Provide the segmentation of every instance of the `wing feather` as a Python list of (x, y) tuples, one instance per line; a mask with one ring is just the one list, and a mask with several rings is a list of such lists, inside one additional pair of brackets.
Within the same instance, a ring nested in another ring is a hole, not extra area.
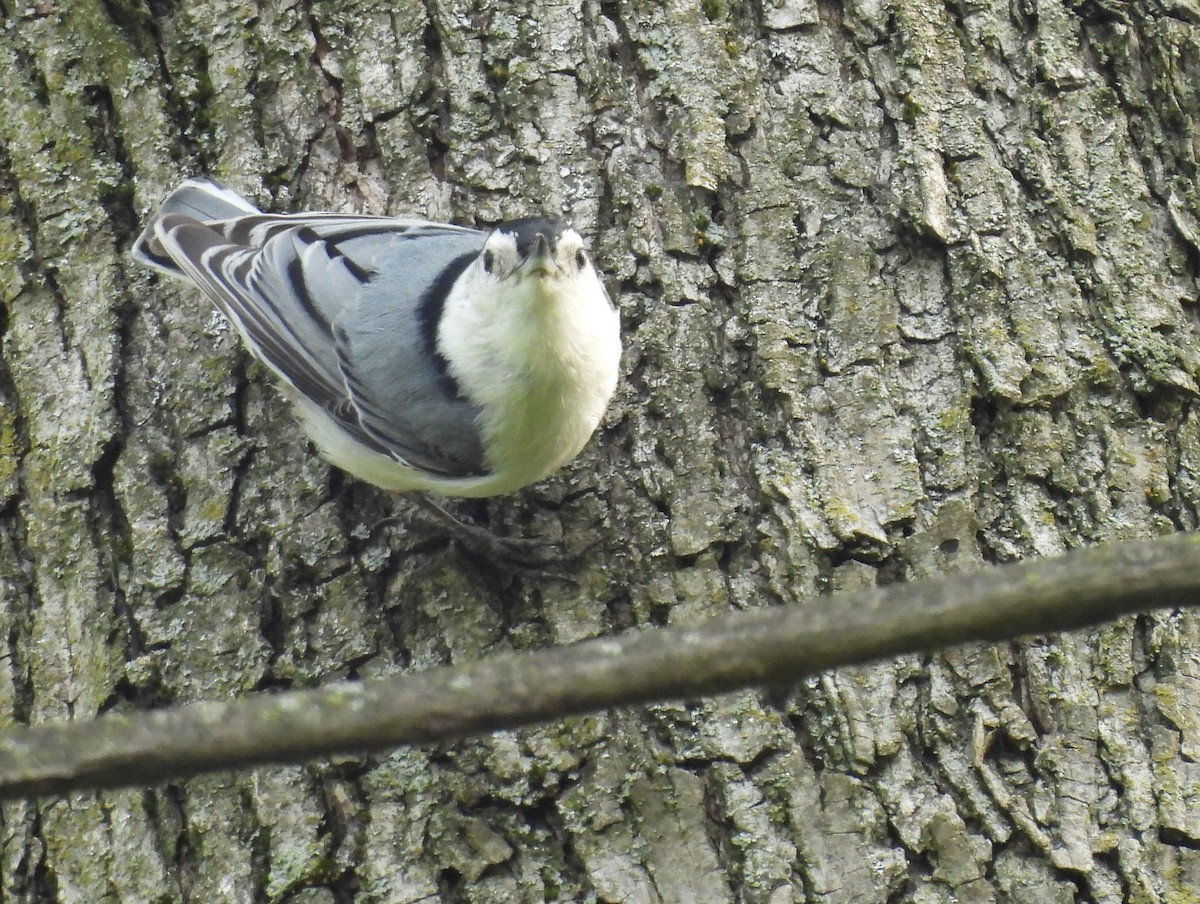
[(199, 286), (236, 327), (250, 349), (297, 392), (325, 411), (352, 440), (403, 465), (446, 476), (473, 476), (487, 473), (478, 435), (478, 410), (459, 395), (437, 354), (436, 338), (427, 327), (429, 308), (438, 303), (437, 291), (422, 291), (450, 271), (455, 275), (477, 255), (484, 237), (479, 231), (412, 220), (333, 214), (273, 215), (254, 212), (204, 223), (184, 213), (165, 213), (153, 223), (153, 238), (142, 237), (140, 258), (153, 257), (152, 266), (185, 277)]

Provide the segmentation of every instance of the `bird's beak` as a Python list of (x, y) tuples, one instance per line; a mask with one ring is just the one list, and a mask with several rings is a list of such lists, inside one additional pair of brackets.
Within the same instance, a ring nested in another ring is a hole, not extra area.
[(558, 267), (550, 248), (549, 242), (544, 234), (539, 233), (535, 236), (532, 248), (522, 263), (520, 269), (527, 274), (545, 277), (557, 271)]

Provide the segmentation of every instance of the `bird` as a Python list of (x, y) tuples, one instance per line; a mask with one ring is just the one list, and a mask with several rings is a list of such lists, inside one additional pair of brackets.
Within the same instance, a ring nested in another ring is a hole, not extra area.
[(273, 372), (308, 436), (328, 461), (357, 478), (392, 492), (423, 491), (444, 496), (476, 498), (510, 494), (551, 474), (579, 455), (600, 423), (618, 384), (622, 346), (619, 313), (578, 231), (558, 216), (535, 216), (509, 220), (486, 230), (414, 219), (338, 212), (264, 213), (242, 196), (209, 177), (192, 177), (168, 195), (134, 243), (131, 256), (139, 263), (199, 288), (233, 326), (252, 355)]

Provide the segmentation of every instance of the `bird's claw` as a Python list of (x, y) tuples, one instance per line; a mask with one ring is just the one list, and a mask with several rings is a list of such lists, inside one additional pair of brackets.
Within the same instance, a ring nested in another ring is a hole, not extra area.
[(575, 563), (597, 544), (592, 542), (579, 550), (567, 552), (558, 542), (537, 538), (502, 536), (478, 525), (465, 522), (426, 496), (417, 494), (415, 500), (421, 508), (449, 530), (452, 536), (470, 550), (491, 561), (513, 569), (566, 581), (575, 581), (571, 576), (550, 570), (554, 567)]

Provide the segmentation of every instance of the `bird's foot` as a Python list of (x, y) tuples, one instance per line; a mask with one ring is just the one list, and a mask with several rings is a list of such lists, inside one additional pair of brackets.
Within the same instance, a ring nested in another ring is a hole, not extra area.
[(567, 581), (573, 581), (572, 577), (550, 569), (577, 562), (592, 545), (575, 552), (566, 552), (558, 542), (537, 538), (513, 537), (498, 535), (483, 527), (462, 520), (423, 494), (415, 494), (413, 498), (422, 509), (450, 531), (452, 536), (472, 551), (492, 561), (510, 568)]

